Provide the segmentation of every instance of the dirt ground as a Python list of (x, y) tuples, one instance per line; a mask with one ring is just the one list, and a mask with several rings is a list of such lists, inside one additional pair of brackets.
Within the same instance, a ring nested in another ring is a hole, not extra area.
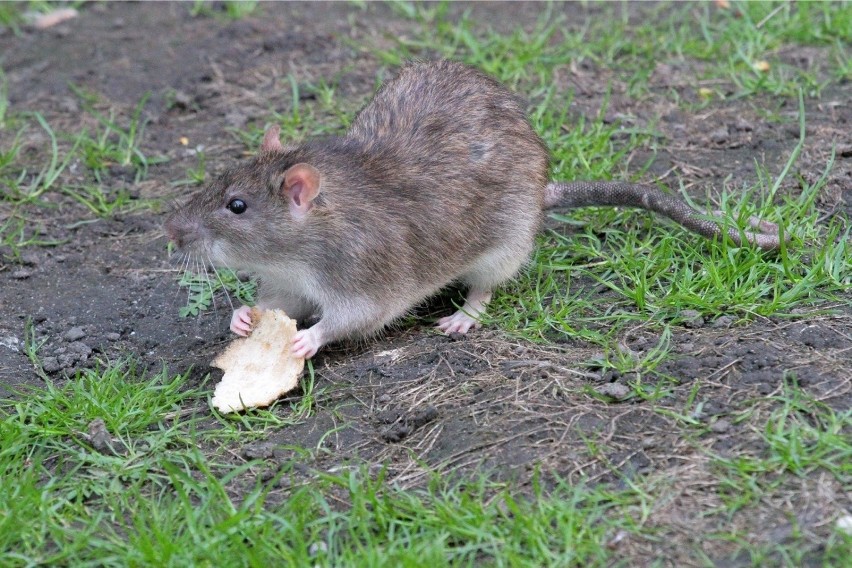
[[(574, 341), (553, 346), (532, 345), (490, 328), (452, 339), (434, 332), (427, 321), (414, 320), (364, 344), (331, 346), (315, 358), (317, 402), (311, 417), (232, 447), (234, 459), (265, 458), (271, 469), (284, 460), (303, 459), (310, 468), (327, 469), (386, 464), (390, 480), (404, 487), (424, 483), (428, 467), (445, 473), (487, 471), (495, 478), (527, 482), (534, 468), (575, 481), (623, 483), (636, 475), (659, 474), (672, 480), (671, 501), (656, 512), (658, 521), (692, 543), (710, 521), (698, 514), (687, 519), (676, 504), (701, 491), (701, 475), (711, 476), (703, 448), (726, 455), (762, 451), (753, 429), (772, 407), (762, 402), (781, 390), (789, 373), (810, 394), (836, 410), (852, 407), (852, 312), (847, 305), (798, 318), (758, 319), (747, 326), (674, 328), (674, 356), (662, 370), (675, 379), (670, 395), (659, 401), (604, 402), (587, 394), (595, 386), (632, 380), (584, 366), (597, 355), (595, 346)], [(197, 160), (187, 149), (203, 143), (210, 175), (244, 155), (245, 147), (228, 129), (264, 125), (273, 110), (289, 109), (288, 73), (304, 84), (335, 77), (337, 98), (356, 110), (372, 93), (382, 63), (356, 45), (364, 41), (389, 46), (388, 36), (407, 34), (415, 24), (382, 5), (323, 4), (323, 8), (287, 3), (264, 6), (261, 16), (236, 20), (190, 16), (190, 4), (105, 3), (84, 6), (80, 18), (44, 32), (0, 35), (0, 62), (7, 75), (11, 111), (39, 111), (57, 132), (76, 133), (81, 124), (96, 125), (69, 88), (69, 82), (101, 96), (97, 108), (127, 117), (146, 92), (152, 93), (144, 111), (149, 120), (141, 144), (147, 155), (168, 157), (137, 184), (126, 168), (112, 167), (101, 180), (106, 191), (128, 190), (136, 199), (182, 199), (189, 189), (172, 187)], [(0, 385), (44, 384), (21, 348), (27, 320), (31, 318), (49, 374), (60, 382), (80, 367), (132, 355), (154, 370), (165, 362), (175, 374), (191, 367), (195, 384), (209, 373), (208, 363), (230, 338), (228, 301), (218, 298), (216, 309), (189, 319), (177, 315), (187, 293), (177, 288), (177, 270), (169, 261), (161, 225), (170, 205), (96, 221), (69, 198), (51, 194), (52, 207), (31, 210), (29, 228), (55, 246), (27, 246), (19, 259), (0, 259)], [(799, 140), (796, 123), (762, 120), (761, 104), (794, 118), (796, 106), (771, 100), (731, 100), (691, 114), (664, 96), (636, 102), (605, 70), (592, 65), (560, 77), (560, 87), (574, 91), (571, 113), (595, 115), (613, 84), (608, 113), (645, 125), (652, 123), (665, 135), (649, 174), (679, 176), (696, 195), (730, 176), (729, 188), (753, 182), (755, 161), (776, 176)], [(829, 215), (852, 213), (852, 85), (830, 85), (819, 99), (807, 99), (808, 143), (797, 165), (799, 176), (812, 181), (824, 170), (833, 144), (839, 152), (819, 204)], [(812, 517), (851, 507), (849, 488), (824, 479), (798, 495), (792, 509), (800, 526), (813, 526)], [(508, 3), (473, 6), (473, 17), (499, 29), (534, 24), (540, 5)], [(679, 89), (693, 69), (659, 69), (651, 79), (651, 90)], [(44, 158), (47, 137), (33, 127), (23, 134), (23, 157)], [(683, 409), (695, 391), (701, 403), (692, 428), (654, 407)], [(766, 540), (787, 538), (794, 525), (778, 510), (767, 518)], [(659, 331), (649, 327), (624, 339), (633, 351), (644, 353), (659, 341)], [(601, 7), (572, 5), (555, 8), (572, 12), (568, 25), (579, 27)], [(324, 448), (307, 459), (288, 447)], [(656, 544), (677, 557), (676, 541), (663, 540)], [(447, 298), (424, 311), (449, 310)], [(699, 501), (710, 507), (720, 497), (706, 494)], [(751, 519), (730, 519), (748, 532)], [(197, 412), (209, 412), (207, 400), (197, 400)], [(604, 449), (590, 456), (589, 439)], [(788, 58), (811, 56), (805, 47)], [(813, 542), (829, 529), (819, 524)], [(289, 413), (286, 402), (275, 412)], [(795, 192), (792, 179), (783, 190)]]

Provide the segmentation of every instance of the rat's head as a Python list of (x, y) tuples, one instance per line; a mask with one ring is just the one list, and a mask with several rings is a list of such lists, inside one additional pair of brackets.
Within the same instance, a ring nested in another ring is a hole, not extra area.
[(306, 222), (320, 192), (321, 178), (319, 171), (309, 164), (297, 161), (290, 151), (281, 146), (278, 126), (273, 126), (266, 131), (258, 156), (248, 162), (226, 171), (210, 185), (170, 215), (164, 227), (170, 239), (181, 252), (198, 254), (215, 265), (249, 269), (278, 255), (295, 241), (301, 226)]

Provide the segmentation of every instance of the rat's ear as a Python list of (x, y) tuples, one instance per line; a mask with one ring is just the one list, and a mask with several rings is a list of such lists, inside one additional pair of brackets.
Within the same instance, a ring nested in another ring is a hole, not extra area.
[(281, 189), (284, 196), (289, 201), (291, 210), (297, 216), (304, 215), (312, 207), (312, 203), (320, 191), (321, 176), (319, 171), (314, 167), (306, 163), (298, 163), (285, 171)]
[(280, 151), (284, 149), (280, 141), (280, 127), (277, 125), (272, 125), (266, 130), (261, 146), (260, 150), (265, 152), (274, 151)]

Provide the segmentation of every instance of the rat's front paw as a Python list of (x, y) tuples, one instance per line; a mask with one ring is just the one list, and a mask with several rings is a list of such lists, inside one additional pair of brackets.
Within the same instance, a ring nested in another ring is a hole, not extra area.
[(316, 326), (307, 329), (304, 329), (297, 332), (293, 338), (292, 347), (292, 354), (296, 357), (300, 357), (308, 359), (314, 356), (322, 344), (319, 334), (316, 330)]
[(230, 325), (230, 330), (239, 336), (246, 337), (252, 332), (251, 307), (247, 306), (243, 306), (235, 310), (234, 309)]

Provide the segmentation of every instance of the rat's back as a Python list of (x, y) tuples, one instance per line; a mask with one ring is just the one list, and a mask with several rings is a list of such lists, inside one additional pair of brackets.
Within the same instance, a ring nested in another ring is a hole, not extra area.
[(439, 251), (452, 241), (460, 248), (470, 247), (470, 254), (476, 255), (507, 239), (520, 239), (522, 249), (529, 250), (540, 220), (547, 178), (548, 154), (544, 145), (529, 123), (521, 100), (496, 80), (477, 70), (457, 62), (441, 60), (407, 65), (381, 87), (373, 99), (354, 119), (348, 135), (364, 149), (364, 168), (369, 171), (373, 167), (387, 198), (399, 205), (410, 204), (413, 213), (429, 211)]
[(511, 168), (519, 162), (532, 161), (539, 171), (530, 173), (543, 188), (546, 181), (547, 150), (529, 124), (522, 101), (497, 81), (478, 70), (454, 61), (440, 60), (431, 62), (407, 64), (396, 76), (381, 87), (373, 99), (356, 117), (350, 129), (350, 136), (359, 140), (369, 149), (386, 153), (394, 151), (405, 157), (406, 165), (427, 167), (453, 164), (458, 167), (486, 171), (496, 168)]

